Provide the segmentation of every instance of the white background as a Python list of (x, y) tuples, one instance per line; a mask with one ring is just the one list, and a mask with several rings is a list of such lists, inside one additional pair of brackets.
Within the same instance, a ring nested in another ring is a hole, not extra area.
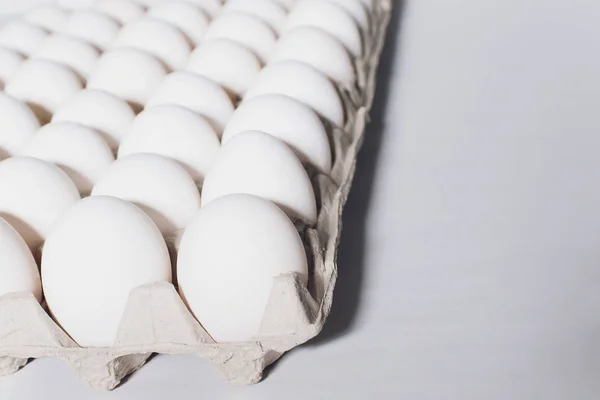
[(65, 399), (259, 399), (558, 400), (596, 400), (600, 392), (600, 3), (596, 0), (408, 0), (401, 19), (398, 12), (384, 57), (376, 106), (346, 214), (340, 258), (340, 278), (332, 316), (322, 337), (282, 358), (264, 382), (253, 387), (229, 388), (210, 365), (193, 357), (157, 357), (113, 393), (90, 391), (65, 362), (38, 359), (13, 376), (0, 378), (0, 400)]

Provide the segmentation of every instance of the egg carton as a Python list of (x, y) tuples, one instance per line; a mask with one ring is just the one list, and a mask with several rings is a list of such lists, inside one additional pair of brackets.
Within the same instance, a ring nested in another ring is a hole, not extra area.
[(369, 111), (374, 98), (376, 72), (391, 14), (392, 0), (377, 0), (371, 31), (366, 39), (366, 56), (356, 61), (357, 81), (356, 87), (338, 87), (344, 101), (347, 123), (343, 130), (328, 126), (335, 154), (335, 162), (330, 176), (312, 170), (312, 178), (320, 206), (319, 218), (315, 228), (300, 228), (309, 259), (310, 271), (308, 289), (297, 274), (286, 274), (275, 277), (266, 311), (259, 332), (252, 341), (237, 343), (216, 343), (192, 315), (171, 283), (162, 282), (141, 286), (131, 291), (114, 346), (109, 348), (82, 348), (63, 331), (31, 293), (12, 293), (0, 297), (0, 376), (12, 374), (27, 364), (29, 359), (40, 357), (54, 357), (68, 361), (89, 385), (96, 389), (112, 390), (128, 375), (141, 368), (152, 354), (193, 354), (209, 360), (218, 367), (228, 382), (241, 385), (258, 383), (262, 378), (264, 369), (277, 360), (286, 352), (319, 335), (330, 311), (337, 274), (337, 253), (341, 230), (341, 216), (352, 182), (356, 166), (357, 154), (362, 144)]

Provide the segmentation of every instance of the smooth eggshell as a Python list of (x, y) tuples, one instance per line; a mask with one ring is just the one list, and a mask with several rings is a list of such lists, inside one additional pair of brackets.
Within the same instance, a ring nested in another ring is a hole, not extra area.
[(266, 23), (276, 32), (281, 32), (285, 24), (287, 14), (284, 8), (274, 0), (229, 0), (224, 6), (224, 11), (227, 12), (233, 11), (246, 13), (254, 16), (260, 19)]
[(152, 221), (142, 210), (128, 202), (109, 196), (92, 196), (77, 203), (58, 225), (45, 244), (41, 264), (43, 287), (49, 310), (60, 325), (81, 347), (107, 347), (113, 345), (131, 291), (141, 285), (171, 280), (171, 268), (168, 250), (160, 232)]
[(36, 58), (44, 59), (61, 63), (71, 68), (83, 78), (87, 78), (100, 56), (100, 52), (92, 45), (81, 39), (71, 36), (60, 34), (56, 34), (47, 37), (38, 49), (31, 57)]
[(363, 53), (363, 49), (361, 33), (357, 23), (344, 9), (335, 4), (321, 0), (301, 0), (290, 13), (286, 25), (286, 32), (296, 27), (311, 26), (321, 28), (339, 40), (354, 57), (361, 57)]
[(0, 46), (9, 49), (14, 50), (27, 56), (31, 55), (39, 46), (47, 35), (47, 31), (37, 25), (20, 20), (14, 20), (0, 28)]
[(241, 97), (253, 83), (261, 68), (261, 63), (254, 53), (239, 43), (229, 40), (222, 39), (218, 40), (212, 40), (202, 44), (192, 52), (186, 70), (202, 75), (214, 81), (222, 86), (234, 95)]
[(33, 294), (38, 301), (41, 301), (42, 294), (40, 277), (37, 265), (33, 256), (30, 250), (25, 242), (14, 228), (7, 222), (0, 217), (0, 258), (3, 262), (0, 262), (0, 297), (8, 293), (23, 292), (29, 292)]
[(269, 94), (258, 97), (243, 103), (235, 112), (223, 135), (222, 141), (224, 145), (236, 135), (242, 132), (252, 130), (261, 131), (274, 136), (288, 144), (303, 162), (308, 162), (327, 174), (332, 167), (331, 151), (326, 131), (317, 114), (307, 106), (287, 96), (274, 94)]
[(145, 15), (145, 11), (142, 6), (132, 1), (116, 0), (103, 0), (93, 4), (92, 8), (110, 16), (122, 24), (127, 24), (140, 18)]
[(28, 157), (13, 157), (0, 162), (0, 216), (12, 225), (24, 239), (32, 251), (37, 249), (47, 237), (55, 225), (64, 215), (80, 198), (79, 192), (67, 175), (58, 167), (48, 162)]
[(141, 153), (127, 156), (116, 161), (110, 168), (106, 174), (96, 185), (93, 190), (92, 195), (106, 195), (120, 198), (133, 203), (148, 214), (164, 235), (169, 235), (186, 227), (200, 208), (200, 195), (198, 189), (193, 180), (184, 168), (177, 161), (155, 154)]
[(99, 90), (86, 89), (80, 92), (72, 98), (54, 114), (52, 122), (75, 122), (92, 128), (99, 132), (115, 153), (121, 140), (129, 131), (136, 115), (126, 101), (107, 92)]
[(206, 176), (202, 190), (202, 206), (228, 194), (243, 193), (255, 195), (271, 201), (280, 207), (288, 216), (312, 224), (316, 222), (317, 213), (315, 196), (311, 182), (304, 168), (292, 150), (284, 143), (278, 139), (266, 133), (254, 131), (239, 133), (223, 147), (217, 159)]
[(129, 48), (112, 49), (103, 54), (89, 78), (87, 87), (91, 89), (98, 89), (106, 91), (124, 99), (138, 107), (144, 104), (156, 90), (167, 73), (166, 69), (160, 61), (153, 56), (141, 50)]
[(370, 25), (370, 19), (369, 14), (365, 6), (361, 0), (325, 0), (339, 6), (348, 12), (360, 26), (363, 32), (368, 32)]
[(65, 33), (81, 38), (102, 49), (107, 49), (112, 43), (120, 29), (121, 25), (115, 19), (104, 13), (97, 11), (87, 9), (74, 11), (71, 15), (64, 30)]
[(54, 32), (62, 29), (68, 21), (69, 13), (66, 9), (60, 7), (53, 4), (42, 4), (27, 12), (24, 16), (24, 20), (37, 25), (49, 31)]
[(345, 120), (343, 103), (333, 83), (319, 71), (307, 64), (295, 61), (284, 61), (268, 65), (261, 71), (252, 87), (248, 90), (244, 97), (244, 101), (266, 94), (282, 94), (295, 99), (309, 106), (322, 117), (338, 127), (343, 127)]
[(24, 58), (21, 54), (16, 51), (4, 48), (0, 48), (0, 91), (4, 86), (12, 77), (17, 71), (23, 62)]
[(285, 9), (289, 11), (291, 9), (292, 9), (297, 2), (297, 0), (274, 0)]
[(226, 91), (219, 85), (213, 81), (203, 76), (194, 73), (182, 71), (178, 71), (170, 74), (165, 78), (154, 94), (147, 103), (146, 107), (168, 104), (174, 104), (186, 107), (206, 118), (220, 136), (233, 113), (234, 107)]
[(285, 33), (280, 39), (271, 57), (270, 62), (273, 63), (286, 60), (293, 60), (307, 63), (323, 73), (334, 81), (348, 86), (353, 84), (356, 80), (354, 65), (352, 60), (349, 54), (341, 42), (331, 35), (319, 28), (306, 26), (295, 28)]
[(200, 43), (210, 23), (210, 19), (206, 13), (192, 4), (181, 1), (164, 2), (157, 5), (149, 10), (148, 15), (153, 18), (167, 22), (177, 27), (186, 34), (189, 39), (196, 45)]
[(134, 48), (148, 52), (164, 62), (172, 70), (178, 69), (184, 67), (191, 51), (191, 48), (183, 32), (169, 23), (151, 18), (146, 17), (126, 25), (119, 33), (116, 38), (114, 44), (114, 48)]
[(27, 142), (40, 126), (38, 119), (32, 111), (26, 104), (3, 92), (0, 92), (0, 158), (17, 155), (22, 152)]
[(22, 155), (36, 158), (50, 162), (60, 167), (71, 179), (79, 191), (81, 195), (88, 195), (91, 191), (93, 186), (104, 174), (115, 159), (110, 148), (101, 136), (94, 129), (72, 122), (56, 122), (44, 126), (32, 137)]
[(49, 121), (52, 113), (64, 104), (82, 88), (82, 84), (80, 79), (72, 69), (64, 65), (51, 61), (39, 59), (31, 59), (26, 61), (7, 84), (4, 90), (9, 94), (29, 104), (42, 122)]
[(251, 195), (238, 194), (223, 197), (202, 208), (183, 235), (179, 250), (177, 268), (180, 293), (197, 319), (217, 342), (249, 341), (258, 333), (270, 295), (274, 278), (282, 274), (298, 273), (306, 280), (308, 275), (307, 259), (303, 244), (296, 229), (287, 216), (271, 202)]
[(222, 14), (211, 23), (204, 37), (203, 41), (208, 41), (220, 39), (225, 39), (234, 41), (243, 45), (255, 53), (263, 63), (267, 61), (274, 48), (277, 39), (275, 33), (267, 24), (257, 17), (241, 12), (230, 11)]
[(200, 183), (213, 163), (220, 149), (220, 145), (218, 137), (211, 125), (202, 117), (187, 108), (176, 105), (162, 105), (148, 108), (138, 115), (134, 121), (132, 131), (124, 138), (119, 149), (118, 157), (122, 158), (130, 154), (145, 153), (152, 153), (169, 157), (181, 163), (196, 182)]

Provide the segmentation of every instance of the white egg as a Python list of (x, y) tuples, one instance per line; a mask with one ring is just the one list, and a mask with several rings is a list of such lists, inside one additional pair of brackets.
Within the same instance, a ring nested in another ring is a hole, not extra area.
[(350, 14), (359, 25), (364, 32), (368, 32), (370, 25), (370, 18), (366, 8), (364, 4), (359, 0), (325, 0), (339, 6), (345, 10)]
[(58, 167), (48, 162), (28, 157), (13, 157), (0, 162), (0, 215), (16, 229), (32, 250), (37, 249), (47, 237), (55, 225), (64, 215), (80, 198), (79, 192), (67, 175)]
[(197, 73), (210, 79), (221, 85), (231, 93), (242, 98), (243, 95), (253, 83), (261, 68), (260, 60), (252, 52), (242, 45), (230, 40), (221, 39), (219, 40), (213, 40), (202, 44), (193, 51), (191, 55), (186, 69), (191, 72)]
[(135, 49), (127, 49), (123, 48), (108, 51), (103, 54), (89, 78), (87, 87), (91, 89), (98, 89), (106, 91), (124, 99), (137, 107), (143, 105), (156, 90), (167, 73), (166, 69), (158, 59), (143, 51)]
[(200, 8), (207, 13), (210, 18), (214, 18), (221, 12), (222, 6), (222, 1), (218, 0), (187, 0), (192, 4)]
[(81, 38), (102, 49), (106, 49), (111, 45), (115, 38), (121, 27), (117, 20), (102, 12), (87, 9), (74, 11), (71, 15), (64, 30), (65, 33)]
[(209, 121), (213, 127), (215, 131), (220, 136), (233, 113), (234, 107), (228, 95), (222, 87), (210, 79), (194, 73), (182, 71), (178, 71), (172, 73), (166, 77), (157, 90), (147, 103), (146, 107), (168, 104), (174, 104), (184, 106), (201, 115)]
[(19, 20), (15, 20), (8, 23), (0, 29), (0, 46), (9, 49), (14, 50), (27, 56), (34, 52), (42, 42), (48, 33), (46, 30), (34, 24)]
[(114, 344), (125, 308), (132, 290), (142, 285), (171, 280), (171, 268), (168, 250), (160, 232), (154, 223), (142, 210), (130, 203), (117, 198), (105, 196), (91, 196), (77, 203), (58, 225), (46, 242), (43, 253), (41, 266), (43, 287), (49, 310), (60, 325), (81, 347), (108, 347)]
[(202, 208), (183, 235), (178, 255), (177, 270), (180, 293), (199, 322), (217, 342), (249, 341), (258, 333), (269, 299), (274, 278), (282, 274), (297, 273), (306, 280), (308, 275), (307, 259), (303, 244), (296, 229), (287, 216), (271, 202), (251, 195), (238, 194), (223, 197)]
[(52, 122), (75, 122), (92, 128), (99, 132), (113, 151), (116, 152), (121, 139), (130, 131), (135, 115), (128, 103), (120, 98), (109, 93), (100, 90), (86, 89), (77, 94), (54, 114)]
[(31, 292), (37, 300), (41, 301), (42, 294), (40, 277), (35, 259), (27, 245), (14, 228), (6, 221), (0, 218), (0, 258), (3, 262), (0, 262), (0, 297), (8, 293), (25, 292)]
[(339, 94), (331, 81), (319, 71), (307, 64), (295, 61), (284, 61), (268, 65), (260, 72), (255, 82), (245, 95), (244, 101), (266, 94), (282, 94), (295, 99), (309, 106), (322, 117), (337, 126), (342, 127), (345, 121), (343, 104)]
[(93, 4), (92, 8), (108, 15), (122, 24), (127, 24), (140, 18), (145, 15), (144, 7), (132, 1), (116, 0), (103, 0)]
[(332, 3), (321, 0), (301, 0), (290, 13), (286, 25), (286, 32), (297, 27), (310, 26), (320, 28), (329, 33), (341, 42), (352, 55), (358, 58), (362, 56), (363, 52), (362, 39), (360, 30), (357, 24), (351, 16), (342, 8)]
[(61, 64), (51, 61), (39, 59), (30, 59), (23, 64), (17, 72), (7, 84), (4, 91), (9, 94), (27, 103), (31, 107), (42, 122), (50, 121), (51, 116), (57, 109), (63, 105), (82, 88), (81, 80), (73, 70)]
[(0, 92), (0, 158), (4, 158), (17, 155), (22, 152), (27, 142), (38, 129), (40, 125), (38, 119), (30, 108), (22, 102), (3, 92)]
[(94, 129), (72, 122), (56, 122), (44, 126), (32, 137), (22, 155), (36, 158), (50, 162), (60, 167), (72, 180), (81, 195), (88, 195), (94, 185), (104, 174), (115, 159), (110, 148), (101, 136)]
[(347, 85), (352, 85), (356, 79), (353, 61), (343, 45), (335, 38), (320, 28), (306, 26), (295, 28), (283, 35), (280, 39), (271, 57), (270, 62), (273, 63), (286, 60), (293, 60), (307, 63), (323, 73), (335, 82)]
[(133, 203), (148, 214), (164, 235), (169, 235), (186, 227), (200, 208), (200, 193), (195, 183), (183, 166), (171, 159), (155, 154), (141, 153), (127, 156), (116, 161), (110, 168), (106, 174), (94, 187), (92, 195), (106, 195), (120, 198)]
[(297, 2), (297, 0), (274, 0), (285, 9), (289, 11), (289, 10), (293, 8)]
[(95, 0), (58, 0), (58, 3), (60, 6), (70, 10), (75, 10), (89, 8), (97, 1)]
[(57, 62), (65, 65), (71, 68), (85, 79), (90, 74), (100, 56), (100, 52), (92, 45), (81, 39), (71, 36), (60, 34), (55, 34), (47, 37), (38, 49), (32, 56), (32, 58), (39, 58)]
[(21, 54), (13, 50), (2, 48), (0, 48), (0, 91), (4, 86), (12, 77), (17, 71), (23, 62), (24, 58)]
[(272, 136), (263, 132), (249, 131), (238, 134), (224, 146), (214, 164), (206, 176), (202, 190), (202, 206), (206, 205), (217, 199), (230, 194), (243, 193), (255, 195), (271, 201), (277, 205), (290, 217), (304, 221), (310, 224), (316, 223), (317, 211), (315, 196), (311, 182), (301, 163), (293, 152), (286, 144)]
[(153, 18), (170, 23), (182, 30), (192, 42), (196, 45), (200, 43), (210, 23), (210, 19), (206, 13), (199, 8), (190, 3), (176, 1), (178, 2), (164, 2), (157, 5), (149, 10), (148, 15)]
[(243, 45), (255, 53), (262, 62), (266, 62), (274, 48), (277, 39), (275, 33), (267, 24), (257, 17), (241, 12), (225, 12), (213, 21), (206, 32), (203, 40), (208, 41), (222, 39), (231, 40)]
[(60, 7), (53, 4), (42, 4), (27, 12), (24, 16), (24, 20), (37, 25), (49, 31), (54, 32), (62, 29), (67, 23), (69, 16), (69, 12), (63, 8)]
[(327, 174), (332, 167), (331, 151), (326, 130), (315, 112), (305, 105), (287, 96), (274, 94), (270, 94), (255, 98), (243, 103), (235, 112), (223, 135), (222, 141), (224, 145), (239, 133), (246, 131), (262, 131), (278, 138), (290, 146), (301, 160), (311, 164)]
[(213, 163), (220, 149), (220, 143), (217, 135), (209, 123), (202, 117), (187, 108), (176, 105), (162, 105), (149, 108), (137, 116), (133, 124), (132, 131), (124, 138), (119, 149), (118, 157), (122, 158), (130, 154), (145, 153), (153, 153), (168, 157), (180, 162), (196, 182), (200, 183)]
[(275, 0), (229, 0), (224, 7), (224, 12), (232, 12), (230, 11), (243, 12), (259, 18), (266, 23), (276, 32), (281, 32), (285, 24), (287, 14), (284, 8)]
[(183, 32), (169, 23), (151, 18), (143, 18), (127, 25), (120, 31), (114, 43), (114, 48), (134, 48), (148, 52), (164, 62), (172, 70), (178, 69), (184, 67), (191, 51), (191, 48)]

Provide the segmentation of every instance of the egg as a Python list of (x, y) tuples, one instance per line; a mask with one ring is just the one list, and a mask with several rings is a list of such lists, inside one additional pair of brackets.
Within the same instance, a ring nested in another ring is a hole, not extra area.
[(72, 122), (56, 122), (44, 126), (32, 137), (22, 155), (47, 161), (59, 166), (72, 180), (81, 195), (88, 195), (91, 191), (93, 186), (104, 174), (115, 159), (110, 148), (100, 135), (94, 129)]
[(276, 32), (281, 32), (285, 24), (287, 14), (284, 8), (274, 0), (229, 0), (224, 7), (224, 12), (242, 12), (257, 17), (266, 23)]
[(340, 41), (353, 56), (358, 58), (362, 56), (363, 50), (361, 33), (357, 23), (354, 20), (344, 9), (330, 2), (321, 0), (301, 0), (290, 13), (286, 25), (286, 32), (297, 27), (310, 26), (320, 28), (327, 32)]
[(209, 17), (212, 18), (216, 17), (221, 11), (222, 7), (222, 2), (219, 0), (187, 0), (192, 4), (193, 4), (201, 9), (206, 12)]
[(89, 127), (94, 129), (102, 136), (109, 146), (115, 153), (121, 140), (130, 130), (135, 117), (135, 113), (126, 101), (105, 91), (89, 89), (85, 89), (74, 96), (53, 115), (52, 122), (75, 122)]
[(125, 26), (118, 35), (114, 43), (114, 48), (134, 48), (148, 52), (164, 62), (172, 70), (183, 68), (187, 61), (191, 49), (183, 32), (172, 25), (162, 21), (150, 18), (144, 18), (131, 23)]
[(80, 198), (79, 192), (67, 175), (58, 167), (48, 162), (28, 157), (12, 157), (0, 162), (0, 217), (5, 219), (18, 231), (32, 251), (37, 249), (47, 237), (55, 225), (64, 215)]
[(114, 0), (103, 0), (93, 4), (92, 8), (105, 14), (113, 18), (121, 24), (127, 24), (140, 18), (145, 15), (144, 7), (132, 1)]
[(292, 150), (280, 140), (263, 132), (249, 131), (238, 134), (224, 146), (211, 169), (206, 176), (202, 190), (202, 206), (206, 205), (217, 199), (230, 194), (243, 193), (255, 195), (271, 201), (277, 205), (292, 218), (301, 220), (311, 224), (315, 223), (317, 218), (317, 210), (315, 196), (310, 180), (302, 165)]
[(259, 18), (242, 12), (228, 12), (222, 14), (211, 23), (204, 37), (204, 41), (209, 41), (219, 39), (225, 39), (234, 41), (243, 45), (255, 53), (263, 63), (267, 61), (274, 48), (277, 39), (273, 30)]
[(42, 42), (48, 33), (46, 30), (34, 24), (19, 20), (14, 20), (4, 25), (0, 30), (0, 46), (9, 49), (14, 50), (27, 56), (34, 52)]
[(98, 47), (103, 50), (108, 48), (115, 38), (121, 27), (119, 23), (113, 18), (101, 12), (86, 9), (74, 11), (71, 15), (63, 32), (83, 39)]
[(261, 71), (252, 87), (245, 94), (244, 101), (267, 94), (280, 94), (288, 96), (307, 105), (323, 118), (327, 120), (336, 126), (343, 127), (345, 120), (343, 103), (333, 83), (324, 75), (310, 65), (296, 61), (284, 61), (268, 65)]
[(59, 0), (57, 1), (60, 6), (70, 10), (75, 10), (89, 8), (97, 1), (95, 0)]
[(24, 61), (24, 57), (19, 53), (13, 50), (2, 48), (0, 48), (0, 91), (4, 86), (11, 78), (16, 72)]
[(233, 113), (234, 107), (228, 95), (222, 87), (211, 80), (202, 76), (190, 72), (180, 71), (176, 71), (167, 76), (147, 103), (146, 107), (168, 104), (174, 104), (184, 106), (201, 115), (209, 121), (217, 134), (220, 136)]
[(55, 32), (62, 29), (65, 25), (69, 17), (69, 12), (62, 8), (52, 4), (42, 4), (25, 13), (24, 20), (33, 24), (35, 24), (51, 32)]
[(236, 96), (242, 97), (254, 81), (261, 68), (261, 63), (254, 53), (242, 45), (230, 40), (220, 39), (203, 43), (192, 52), (186, 69), (191, 72), (197, 73), (210, 79), (221, 85), (231, 93)]
[(122, 317), (132, 290), (142, 285), (164, 281), (171, 281), (171, 268), (168, 250), (160, 231), (148, 216), (135, 205), (117, 198), (105, 196), (91, 196), (77, 203), (59, 223), (46, 242), (41, 262), (42, 280), (46, 301), (51, 314), (65, 331), (82, 347), (108, 347), (114, 345)]
[(167, 73), (166, 69), (159, 60), (144, 51), (128, 48), (108, 50), (103, 54), (89, 78), (87, 87), (91, 89), (97, 89), (106, 91), (124, 99), (136, 108), (144, 104), (156, 90)]
[(124, 138), (119, 149), (118, 158), (122, 158), (131, 154), (144, 153), (152, 153), (169, 157), (181, 163), (196, 182), (201, 183), (206, 173), (213, 163), (220, 148), (219, 138), (209, 123), (202, 117), (187, 108), (175, 105), (162, 105), (146, 109), (136, 117), (133, 124), (132, 131)]
[(289, 11), (289, 10), (293, 8), (297, 2), (297, 0), (274, 0), (285, 9)]
[(186, 227), (200, 208), (200, 193), (192, 178), (180, 164), (172, 159), (155, 154), (145, 153), (140, 153), (127, 156), (116, 161), (110, 168), (106, 174), (94, 187), (92, 195), (104, 195), (117, 197), (135, 204), (150, 216), (164, 236), (168, 236)]
[(331, 151), (326, 130), (315, 112), (305, 105), (289, 97), (275, 94), (268, 94), (245, 102), (236, 110), (223, 135), (222, 143), (225, 144), (239, 133), (251, 130), (261, 131), (276, 137), (289, 145), (302, 161), (311, 164), (323, 172), (328, 173), (332, 167)]
[(22, 152), (27, 142), (37, 130), (40, 125), (38, 119), (30, 108), (22, 102), (3, 92), (0, 92), (0, 158), (4, 158), (17, 155)]
[(295, 28), (285, 33), (280, 39), (271, 57), (270, 62), (273, 63), (286, 60), (293, 60), (307, 63), (326, 75), (335, 82), (345, 85), (351, 85), (355, 82), (356, 76), (353, 61), (343, 45), (335, 38), (321, 29), (314, 27), (305, 26)]
[(82, 88), (82, 82), (75, 72), (70, 68), (58, 63), (51, 61), (39, 59), (30, 59), (24, 63), (8, 83), (5, 87), (5, 92), (27, 103), (34, 111), (40, 121), (45, 122), (49, 121), (53, 113), (64, 104)]
[(223, 197), (203, 207), (183, 234), (178, 255), (177, 270), (180, 293), (194, 315), (210, 335), (218, 342), (250, 341), (258, 333), (269, 299), (274, 278), (282, 274), (297, 273), (306, 281), (308, 273), (307, 260), (303, 244), (297, 231), (287, 216), (273, 203), (255, 196), (244, 194), (236, 194)]
[(25, 292), (32, 293), (38, 302), (41, 301), (42, 294), (40, 278), (36, 262), (31, 252), (24, 241), (19, 235), (17, 231), (8, 223), (4, 219), (0, 218), (0, 258), (3, 262), (0, 262), (0, 297), (8, 293)]
[(149, 10), (148, 15), (153, 18), (167, 22), (177, 27), (186, 34), (193, 44), (199, 45), (210, 23), (210, 19), (207, 14), (197, 7), (190, 3), (182, 2), (163, 2), (155, 6)]
[(59, 34), (55, 34), (47, 37), (35, 53), (33, 53), (32, 58), (44, 59), (63, 64), (71, 68), (81, 76), (79, 77), (86, 78), (90, 74), (100, 56), (100, 52), (92, 45), (81, 39), (75, 37)]
[(363, 32), (368, 32), (370, 25), (370, 19), (369, 15), (365, 6), (361, 0), (325, 0), (331, 3), (335, 4), (344, 9), (347, 13), (351, 15), (361, 28)]

